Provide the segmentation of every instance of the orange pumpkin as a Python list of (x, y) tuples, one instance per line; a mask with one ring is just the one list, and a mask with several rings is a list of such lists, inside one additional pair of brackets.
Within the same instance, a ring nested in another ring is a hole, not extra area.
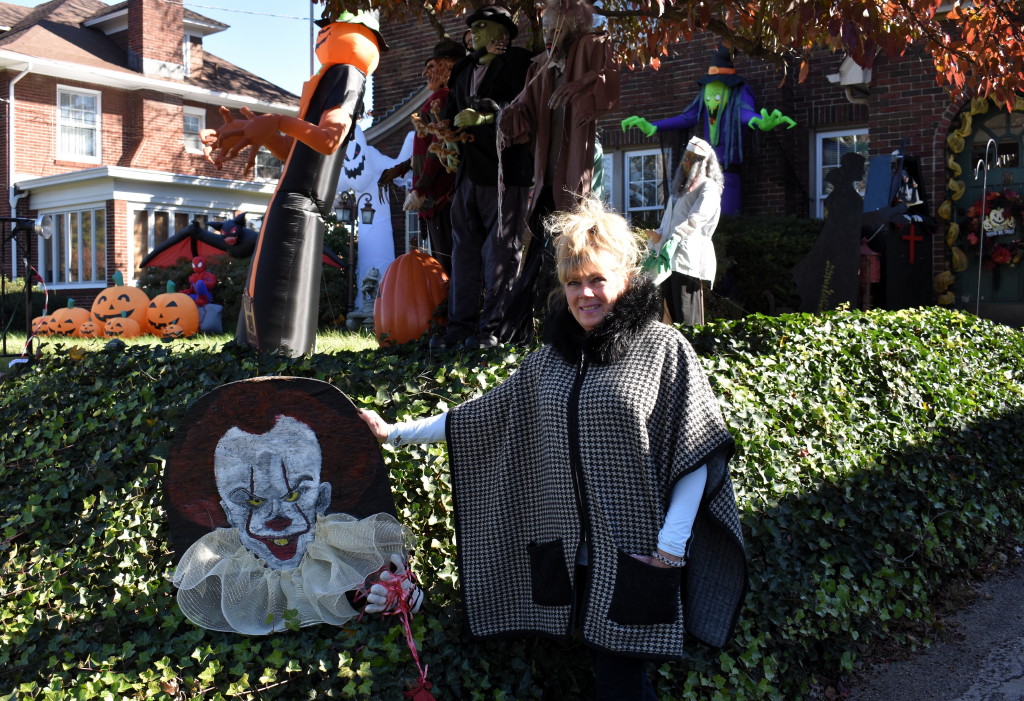
[(388, 268), (378, 288), (378, 296), (374, 306), (374, 327), (378, 342), (382, 346), (406, 342), (418, 339), (428, 330), (432, 319), (441, 323), (442, 319), (434, 317), (435, 309), (448, 297), (448, 277), (440, 263), (419, 249), (413, 250), (395, 259)]
[[(148, 306), (147, 317), (149, 330), (155, 335), (162, 338), (188, 336), (195, 335), (199, 328), (199, 311), (196, 302), (186, 294), (176, 292), (176, 287), (173, 281), (167, 281), (167, 292), (155, 296)], [(169, 333), (171, 325), (176, 327), (175, 333)]]
[(124, 286), (123, 277), (120, 271), (113, 273), (114, 285), (103, 290), (94, 300), (91, 311), (94, 318), (98, 323), (105, 326), (108, 321), (121, 318), (124, 312), (137, 323), (140, 329), (148, 329), (147, 310), (150, 300), (144, 291), (136, 287)]
[(70, 298), (66, 307), (55, 311), (51, 316), (50, 325), (53, 335), (78, 336), (78, 330), (82, 323), (90, 318), (90, 312), (82, 308), (74, 307), (75, 302), (73, 298)]
[(45, 335), (57, 335), (58, 329), (55, 318), (53, 314), (45, 317)]
[(131, 317), (127, 311), (123, 311), (121, 316), (110, 319), (104, 323), (104, 336), (114, 338), (134, 338), (142, 335), (143, 331), (139, 324)]
[(103, 328), (98, 324), (94, 318), (90, 315), (79, 327), (76, 336), (83, 338), (97, 338), (103, 336)]
[(38, 336), (49, 335), (49, 323), (50, 317), (45, 314), (32, 319), (32, 334)]

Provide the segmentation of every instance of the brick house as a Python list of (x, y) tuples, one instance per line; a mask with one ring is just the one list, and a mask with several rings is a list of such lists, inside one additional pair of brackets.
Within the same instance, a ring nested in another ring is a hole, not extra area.
[[(937, 86), (929, 55), (912, 49), (896, 60), (880, 56), (871, 70), (865, 71), (840, 54), (818, 53), (804, 82), (796, 82), (797, 65), (790, 66), (787, 79), (781, 67), (739, 55), (734, 64), (758, 98), (758, 108), (778, 109), (798, 122), (796, 127), (766, 133), (747, 129), (741, 168), (743, 214), (822, 217), (827, 172), (838, 165), (841, 154), (850, 149), (887, 164), (894, 150), (904, 155), (904, 163), (914, 167), (932, 226), (894, 226), (880, 232), (873, 244), (887, 259), (888, 307), (897, 308), (936, 303), (932, 276), (950, 268), (950, 248), (945, 244), (947, 220), (938, 215), (947, 201), (952, 221), (961, 222), (969, 206), (981, 196), (983, 181), (972, 176), (990, 138), (998, 144), (998, 159), (988, 176), (988, 185), (1024, 193), (1024, 98), (1011, 114), (991, 103), (983, 113), (977, 103), (952, 103), (945, 88)], [(624, 117), (637, 114), (652, 121), (680, 114), (698, 93), (697, 79), (706, 72), (718, 40), (712, 35), (697, 35), (692, 42), (677, 44), (662, 61), (660, 70), (623, 70), (621, 107), (599, 123), (612, 205), (635, 221), (658, 221), (664, 204), (660, 188), (643, 187), (647, 179), (661, 180), (678, 159), (678, 148), (691, 134), (657, 134), (648, 139), (635, 129), (623, 134), (619, 124)], [(368, 141), (387, 154), (396, 154), (408, 128), (408, 114), (424, 102), (420, 70), (436, 35), (427, 22), (412, 21), (401, 26), (387, 25), (384, 31), (392, 47), (376, 72), (375, 107), (378, 120), (366, 133)], [(1024, 278), (1017, 267), (1004, 266), (996, 273), (982, 268), (979, 315), (1018, 325), (1024, 324)], [(968, 269), (959, 272), (951, 289), (955, 306), (974, 312), (977, 302), (978, 258), (970, 252)], [(446, 21), (452, 37), (461, 37), (465, 27), (460, 18)], [(946, 185), (951, 179), (964, 185), (964, 193), (954, 200)], [(950, 144), (950, 136), (959, 130), (963, 138)], [(955, 176), (949, 165), (959, 166), (961, 173)], [(1016, 238), (1022, 238), (1018, 216)], [(524, 44), (525, 30), (515, 43)]]
[[(137, 275), (139, 263), (148, 252), (193, 220), (203, 222), (228, 218), (237, 210), (261, 214), (270, 199), (280, 164), (262, 155), (251, 177), (243, 177), (241, 162), (230, 163), (220, 172), (203, 159), (198, 138), (200, 128), (220, 126), (219, 106), (248, 107), (258, 112), (296, 114), (299, 97), (203, 50), (203, 36), (229, 29), (226, 25), (184, 8), (182, 4), (157, 0), (129, 0), (113, 6), (97, 0), (53, 0), (33, 9), (0, 2), (0, 88), (4, 129), (2, 181), (10, 216), (53, 215), (54, 236), (34, 241), (32, 262), (50, 288), (75, 297), (80, 306), (87, 305), (119, 269), (129, 283)], [(4, 256), (14, 275), (12, 256)]]

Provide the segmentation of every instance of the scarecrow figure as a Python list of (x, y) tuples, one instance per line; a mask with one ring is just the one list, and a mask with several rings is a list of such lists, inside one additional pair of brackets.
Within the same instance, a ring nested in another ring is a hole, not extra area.
[(541, 299), (554, 282), (553, 255), (546, 247), (542, 220), (551, 212), (571, 209), (580, 197), (590, 193), (595, 161), (596, 119), (619, 105), (619, 73), (607, 35), (593, 27), (593, 10), (589, 3), (578, 0), (548, 0), (542, 19), (546, 51), (533, 59), (523, 91), (502, 114), (499, 127), (501, 137), (513, 143), (533, 143), (533, 187), (527, 210), (531, 236), (522, 273), (518, 281), (501, 336), (520, 342), (529, 342), (533, 336), (532, 313), (537, 292)]
[(295, 357), (310, 351), (315, 340), (324, 230), (323, 218), (330, 212), (353, 123), (362, 116), (365, 79), (376, 69), (380, 51), (387, 50), (376, 19), (365, 13), (354, 15), (345, 11), (335, 22), (322, 18), (315, 52), (323, 67), (303, 87), (298, 117), (268, 114), (258, 116), (243, 107), (244, 120), (234, 120), (223, 107), (226, 122), (218, 131), (207, 130), (201, 135), (211, 161), (218, 166), (251, 145), (247, 168), (253, 166), (259, 146), (264, 146), (285, 163), (277, 190), (269, 204), (243, 292), (242, 313), (237, 334), (239, 341), (264, 350), (283, 350)]
[(726, 183), (722, 203), (722, 214), (739, 214), (741, 185), (737, 168), (743, 159), (742, 147), (744, 126), (767, 132), (785, 123), (791, 129), (796, 123), (776, 109), (769, 113), (765, 108), (757, 111), (753, 92), (733, 66), (731, 49), (720, 43), (706, 75), (697, 80), (702, 89), (692, 103), (679, 115), (651, 123), (640, 116), (630, 116), (622, 121), (622, 129), (636, 127), (649, 137), (659, 130), (688, 130), (699, 124), (703, 126), (703, 139), (712, 145), (724, 173)]

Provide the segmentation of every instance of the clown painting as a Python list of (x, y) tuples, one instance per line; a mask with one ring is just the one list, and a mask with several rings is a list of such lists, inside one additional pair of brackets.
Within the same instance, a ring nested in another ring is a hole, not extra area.
[(341, 625), (358, 615), (354, 592), (363, 588), (369, 577), (395, 563), (403, 565), (409, 546), (407, 533), (395, 518), (387, 474), (377, 445), (346, 396), (328, 383), (302, 378), (273, 377), (229, 383), (202, 397), (189, 411), (167, 463), (167, 508), (173, 545), (180, 556), (173, 578), (181, 610), (193, 623), (214, 630), (259, 635), (283, 631), (293, 619), (300, 627), (322, 623)]

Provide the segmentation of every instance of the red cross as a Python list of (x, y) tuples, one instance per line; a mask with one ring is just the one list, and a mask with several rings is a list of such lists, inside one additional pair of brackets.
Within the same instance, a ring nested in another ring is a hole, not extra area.
[(909, 242), (909, 263), (912, 264), (915, 262), (915, 243), (919, 241), (924, 241), (923, 237), (916, 234), (916, 224), (910, 224), (908, 228), (908, 232), (901, 237), (901, 239)]

